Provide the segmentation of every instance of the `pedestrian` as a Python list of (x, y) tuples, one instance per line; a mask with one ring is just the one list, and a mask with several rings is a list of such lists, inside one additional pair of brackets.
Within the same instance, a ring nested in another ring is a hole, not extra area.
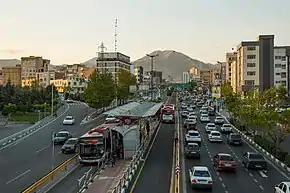
[(113, 153), (112, 158), (112, 162), (111, 160), (112, 166), (113, 168), (115, 166), (116, 158), (116, 153)]

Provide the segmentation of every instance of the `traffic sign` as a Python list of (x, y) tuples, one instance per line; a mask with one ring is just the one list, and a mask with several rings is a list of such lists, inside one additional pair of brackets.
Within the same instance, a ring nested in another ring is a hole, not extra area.
[(180, 169), (179, 166), (176, 166), (175, 169), (175, 175), (178, 175), (180, 173)]
[(174, 88), (191, 88), (192, 85), (189, 83), (173, 83), (170, 85)]

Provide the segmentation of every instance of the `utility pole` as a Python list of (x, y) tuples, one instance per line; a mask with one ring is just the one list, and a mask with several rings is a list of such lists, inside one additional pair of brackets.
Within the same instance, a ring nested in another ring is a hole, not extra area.
[(151, 100), (153, 100), (153, 62), (155, 57), (159, 55), (157, 54), (153, 55), (147, 54), (146, 55), (151, 58), (151, 83), (150, 87), (151, 93)]

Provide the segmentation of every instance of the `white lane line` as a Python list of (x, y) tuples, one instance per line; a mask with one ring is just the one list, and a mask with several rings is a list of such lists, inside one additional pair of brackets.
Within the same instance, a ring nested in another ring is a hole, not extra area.
[(248, 174), (252, 177), (253, 177), (253, 174), (251, 173)]
[(222, 182), (223, 181), (221, 177), (219, 177), (219, 180)]
[(264, 190), (263, 186), (260, 185), (259, 188), (262, 190)]
[(219, 177), (220, 173), (218, 172), (216, 172)]
[(225, 188), (226, 187), (224, 183), (222, 183), (223, 188)]
[(6, 185), (7, 185), (17, 180), (31, 171), (30, 169), (17, 176), (11, 180), (7, 182), (6, 181)]
[(258, 182), (254, 177), (253, 180), (257, 183)]
[(259, 171), (260, 175), (264, 178), (265, 178), (269, 177), (262, 171)]
[(49, 146), (48, 145), (36, 151), (36, 153), (39, 153), (47, 149)]
[(75, 133), (70, 134), (73, 136), (77, 135), (76, 134), (76, 131)]
[(225, 189), (225, 193), (228, 193), (227, 189), (226, 191)]
[(62, 154), (62, 151), (59, 151), (58, 153), (59, 155)]

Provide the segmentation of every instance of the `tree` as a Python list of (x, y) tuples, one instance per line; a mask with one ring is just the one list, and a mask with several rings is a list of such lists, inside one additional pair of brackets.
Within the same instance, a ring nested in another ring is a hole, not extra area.
[(115, 98), (115, 92), (116, 94), (115, 88), (115, 84), (112, 78), (112, 77), (111, 73), (106, 73), (108, 72), (102, 73), (97, 73), (97, 71), (94, 71), (90, 76), (88, 81), (88, 85), (83, 94), (85, 102), (91, 107), (96, 109), (105, 107), (110, 105), (111, 103)]
[(221, 89), (221, 94), (224, 98), (231, 97), (233, 94), (233, 89), (230, 83), (229, 82), (225, 82), (227, 83), (222, 84)]
[(117, 99), (121, 100), (125, 100), (129, 98), (130, 94), (130, 93), (129, 89), (130, 85), (136, 85), (136, 80), (135, 76), (128, 71), (124, 70), (122, 70), (118, 73), (117, 78)]

